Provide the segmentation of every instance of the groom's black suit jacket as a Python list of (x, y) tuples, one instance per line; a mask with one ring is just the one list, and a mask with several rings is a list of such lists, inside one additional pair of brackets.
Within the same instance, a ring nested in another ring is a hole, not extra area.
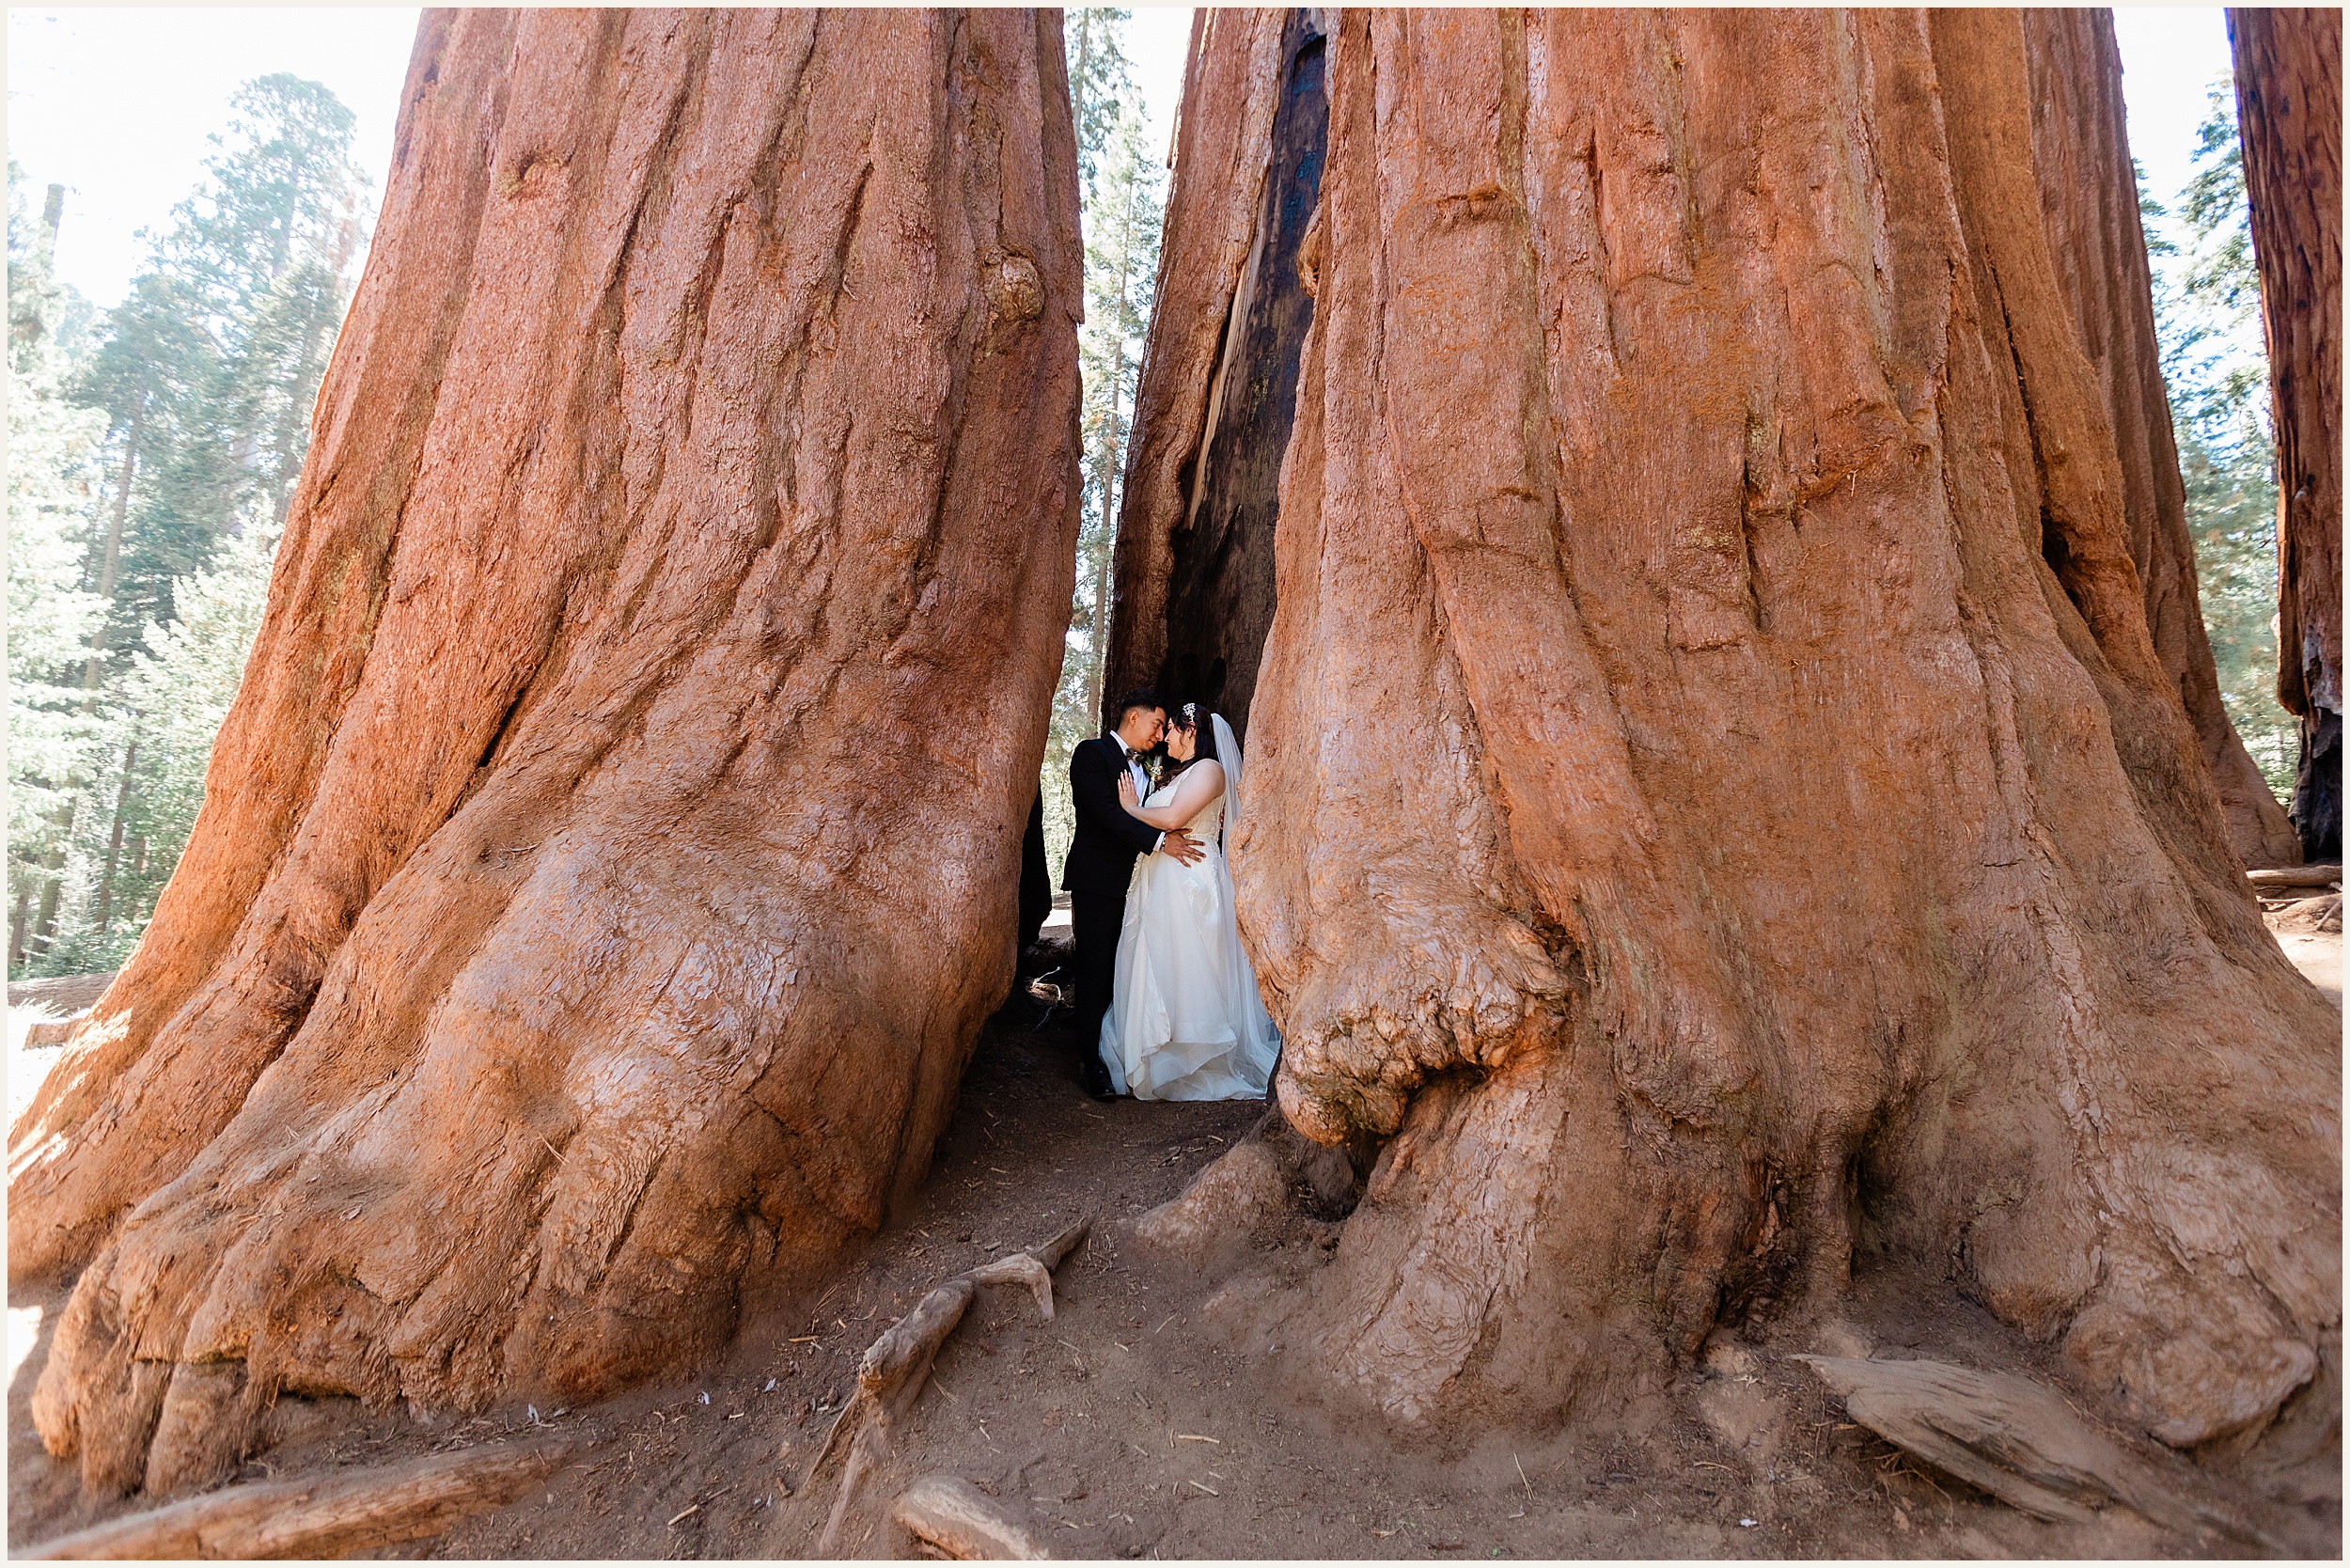
[(1075, 822), (1074, 832), (1065, 862), (1062, 887), (1072, 892), (1124, 894), (1130, 883), (1136, 858), (1155, 847), (1161, 833), (1128, 814), (1119, 801), (1117, 781), (1126, 769), (1125, 746), (1114, 735), (1084, 740), (1073, 748), (1069, 766)]

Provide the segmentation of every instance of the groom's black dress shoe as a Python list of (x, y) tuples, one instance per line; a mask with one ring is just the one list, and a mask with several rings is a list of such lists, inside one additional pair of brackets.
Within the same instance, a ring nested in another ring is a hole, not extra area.
[(1089, 1054), (1080, 1064), (1079, 1082), (1085, 1091), (1096, 1100), (1109, 1101), (1117, 1098), (1105, 1067), (1097, 1055)]

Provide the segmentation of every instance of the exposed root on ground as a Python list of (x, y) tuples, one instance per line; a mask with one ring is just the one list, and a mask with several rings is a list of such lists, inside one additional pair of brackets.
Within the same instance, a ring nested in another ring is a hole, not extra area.
[(857, 1388), (835, 1421), (821, 1450), (796, 1490), (805, 1490), (845, 1445), (846, 1455), (838, 1493), (818, 1547), (827, 1557), (836, 1551), (841, 1525), (867, 1473), (889, 1454), (889, 1428), (911, 1408), (926, 1384), (937, 1353), (964, 1314), (981, 1284), (1023, 1284), (1030, 1288), (1044, 1320), (1054, 1317), (1051, 1273), (1085, 1237), (1090, 1222), (1082, 1219), (1049, 1241), (949, 1278), (925, 1294), (913, 1309), (884, 1332), (865, 1353), (857, 1372)]
[(566, 1438), (490, 1445), (404, 1464), (229, 1488), (107, 1522), (17, 1554), (34, 1560), (242, 1559), (347, 1556), (436, 1534), (462, 1517), (500, 1506), (568, 1458), (578, 1445)]

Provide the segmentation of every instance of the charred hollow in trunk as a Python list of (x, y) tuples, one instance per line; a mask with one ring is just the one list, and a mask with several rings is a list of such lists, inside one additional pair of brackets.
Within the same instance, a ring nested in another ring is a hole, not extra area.
[(1317, 202), (1326, 141), (1325, 37), (1333, 12), (1317, 9), (1202, 10), (1195, 13), (1184, 102), (1215, 107), (1182, 117), (1149, 343), (1136, 401), (1117, 547), (1105, 694), (1151, 684), (1172, 702), (1205, 701), (1246, 733), (1263, 646), (1276, 610), (1274, 555), (1280, 469), (1294, 413), (1299, 358), (1314, 310), (1297, 263)]
[(1314, 11), (1292, 11), (1282, 33), (1279, 98), (1254, 247), (1227, 319), (1220, 361), (1209, 396), (1207, 434), (1201, 453), (1188, 468), (1186, 516), (1173, 538), (1165, 618), (1167, 645), (1154, 687), (1170, 705), (1196, 700), (1218, 711), (1245, 736), (1262, 649), (1276, 609), (1274, 551), (1281, 463), (1293, 416), (1299, 363), (1314, 305), (1298, 270), (1299, 250), (1316, 206), (1327, 130), (1327, 107), (1323, 80), (1324, 40)]

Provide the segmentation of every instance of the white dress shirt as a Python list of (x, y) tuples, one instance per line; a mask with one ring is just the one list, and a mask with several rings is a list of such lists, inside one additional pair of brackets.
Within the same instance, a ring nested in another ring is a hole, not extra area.
[[(1144, 765), (1127, 755), (1130, 749), (1122, 738), (1114, 731), (1106, 737), (1110, 744), (1118, 747), (1129, 776), (1136, 787), (1137, 803), (1147, 800), (1152, 789), (1149, 775)], [(1154, 842), (1151, 853), (1156, 853), (1164, 842), (1165, 833), (1161, 832)]]

